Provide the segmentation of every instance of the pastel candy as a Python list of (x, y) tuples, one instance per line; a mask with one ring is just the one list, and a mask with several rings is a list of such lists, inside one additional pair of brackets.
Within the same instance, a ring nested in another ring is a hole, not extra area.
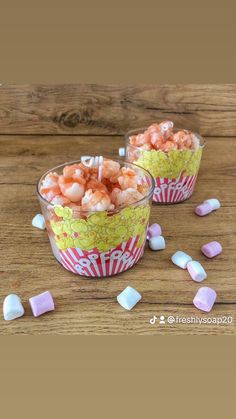
[(212, 209), (215, 210), (219, 209), (221, 205), (219, 200), (217, 199), (207, 199), (209, 200), (205, 200), (204, 203), (209, 203), (207, 204), (211, 205)]
[(203, 203), (195, 208), (195, 213), (199, 216), (204, 216), (212, 212), (213, 210), (212, 206), (208, 203), (207, 202)]
[(20, 317), (23, 316), (24, 312), (24, 308), (21, 302), (21, 300), (19, 296), (15, 294), (10, 294), (4, 299), (3, 306), (3, 315), (5, 320), (7, 321), (15, 319)]
[(150, 237), (159, 236), (162, 234), (162, 230), (160, 225), (156, 223), (155, 223), (150, 226), (149, 227), (147, 231), (147, 238), (149, 241)]
[(119, 156), (125, 156), (125, 148), (121, 147), (120, 149), (119, 147)]
[(149, 242), (149, 247), (153, 250), (161, 250), (165, 249), (166, 246), (164, 237), (162, 236), (153, 236), (155, 237), (150, 237)]
[(48, 290), (36, 296), (30, 298), (29, 301), (32, 311), (34, 316), (37, 317), (49, 311), (53, 311), (55, 308), (54, 302), (51, 294)]
[(193, 303), (197, 309), (207, 312), (210, 312), (216, 300), (217, 296), (216, 292), (212, 288), (206, 287), (201, 287), (197, 292), (193, 300)]
[(128, 286), (117, 296), (117, 300), (120, 305), (127, 310), (131, 310), (141, 299), (142, 298), (139, 292), (133, 288), (129, 286)]
[(191, 255), (190, 257), (187, 253), (180, 251), (178, 251), (172, 255), (171, 259), (174, 264), (183, 269), (186, 269), (187, 267), (187, 263), (191, 261), (192, 261)]
[(42, 230), (44, 230), (46, 226), (45, 221), (45, 220), (42, 214), (38, 214), (33, 218), (32, 223), (33, 226)]
[(201, 264), (197, 261), (191, 261), (187, 263), (187, 269), (192, 279), (197, 282), (200, 282), (207, 278), (207, 275), (204, 269)]
[(222, 247), (220, 243), (216, 241), (212, 241), (202, 246), (201, 249), (202, 253), (209, 258), (212, 258), (218, 255), (223, 251)]

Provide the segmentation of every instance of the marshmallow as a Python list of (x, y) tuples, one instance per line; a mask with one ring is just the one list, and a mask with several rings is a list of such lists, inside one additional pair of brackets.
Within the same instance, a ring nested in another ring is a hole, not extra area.
[(42, 214), (38, 214), (33, 218), (32, 223), (33, 226), (42, 230), (44, 230), (46, 226), (45, 220)]
[(209, 203), (207, 204), (211, 205), (212, 209), (215, 210), (219, 209), (221, 205), (219, 200), (217, 199), (207, 199), (209, 200), (205, 200), (204, 203)]
[(195, 213), (199, 216), (204, 216), (212, 212), (213, 210), (212, 206), (208, 203), (207, 202), (203, 203), (195, 208)]
[(55, 308), (53, 299), (51, 293), (47, 291), (35, 296), (30, 298), (29, 301), (32, 311), (34, 316), (37, 317), (49, 311), (53, 311)]
[(24, 315), (24, 309), (19, 296), (15, 294), (10, 294), (4, 299), (3, 308), (3, 315), (5, 320), (7, 321), (15, 319), (20, 317)]
[(121, 157), (125, 156), (125, 148), (121, 147), (120, 149), (119, 147), (119, 156), (123, 156)]
[(189, 255), (184, 252), (180, 251), (178, 251), (172, 255), (171, 259), (174, 264), (183, 269), (186, 269), (187, 267), (187, 263), (191, 261), (192, 261), (192, 259)]
[(187, 263), (187, 269), (192, 279), (197, 282), (200, 282), (207, 278), (207, 275), (204, 269), (200, 263), (196, 261), (191, 261)]
[(133, 288), (129, 286), (128, 286), (117, 296), (117, 300), (120, 305), (127, 310), (131, 310), (141, 299), (142, 298), (138, 291)]
[(212, 258), (218, 255), (223, 251), (222, 247), (220, 243), (216, 241), (212, 241), (212, 242), (206, 244), (201, 247), (201, 250), (203, 254), (209, 258)]
[(149, 227), (147, 231), (147, 240), (151, 239), (150, 238), (150, 237), (159, 236), (162, 234), (162, 230), (160, 225), (156, 223), (155, 223), (150, 226)]
[(165, 249), (166, 245), (165, 244), (165, 240), (163, 236), (153, 236), (155, 237), (150, 237), (149, 242), (149, 247), (153, 250), (161, 250)]
[(193, 303), (197, 309), (207, 312), (210, 312), (216, 300), (217, 296), (216, 292), (212, 288), (206, 287), (201, 287), (197, 292), (193, 300)]

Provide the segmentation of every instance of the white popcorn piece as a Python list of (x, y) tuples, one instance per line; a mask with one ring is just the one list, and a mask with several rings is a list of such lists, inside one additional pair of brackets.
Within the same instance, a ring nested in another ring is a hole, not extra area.
[(125, 156), (125, 149), (126, 148), (123, 147), (119, 148), (119, 156), (123, 156), (121, 157)]
[(204, 201), (204, 203), (208, 203), (212, 208), (214, 210), (215, 210), (219, 209), (221, 205), (219, 200), (214, 198), (213, 199), (209, 199)]
[(164, 237), (162, 236), (154, 236), (149, 239), (149, 247), (153, 250), (161, 250), (165, 249), (166, 246)]
[(33, 218), (32, 223), (33, 226), (42, 230), (43, 230), (47, 227), (46, 226), (45, 220), (42, 214), (38, 214)]
[(24, 312), (24, 309), (19, 296), (15, 294), (10, 294), (4, 299), (3, 308), (3, 315), (5, 320), (8, 321), (13, 320), (22, 316), (23, 316)]
[(140, 293), (136, 290), (133, 288), (129, 286), (128, 286), (117, 296), (117, 300), (120, 305), (127, 310), (131, 310), (141, 299), (142, 298)]
[(192, 258), (186, 253), (182, 251), (178, 251), (172, 255), (171, 259), (174, 264), (183, 269), (186, 269), (187, 267), (188, 262), (192, 261)]

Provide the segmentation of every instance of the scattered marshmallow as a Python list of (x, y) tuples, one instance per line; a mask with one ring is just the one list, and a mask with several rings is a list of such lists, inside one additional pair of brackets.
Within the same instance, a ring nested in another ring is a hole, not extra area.
[(155, 237), (150, 237), (149, 242), (149, 247), (153, 250), (161, 250), (165, 249), (166, 246), (164, 237), (162, 236), (153, 236)]
[(140, 293), (136, 290), (133, 288), (129, 286), (128, 286), (117, 296), (117, 300), (120, 305), (127, 310), (131, 310), (141, 299), (142, 298)]
[(21, 302), (21, 300), (19, 296), (15, 294), (10, 294), (4, 299), (3, 308), (3, 315), (5, 320), (7, 321), (15, 319), (20, 317), (24, 315), (24, 308)]
[(203, 203), (195, 208), (195, 213), (199, 216), (204, 216), (212, 212), (213, 210), (212, 206), (208, 203), (207, 202)]
[(183, 269), (186, 269), (187, 267), (188, 262), (192, 261), (191, 255), (190, 257), (187, 253), (180, 251), (178, 251), (172, 255), (171, 259), (174, 264)]
[(33, 218), (32, 223), (33, 226), (42, 230), (43, 230), (47, 227), (46, 226), (45, 220), (42, 214), (38, 214)]
[(51, 293), (47, 291), (35, 296), (30, 298), (29, 301), (32, 311), (34, 316), (37, 317), (49, 311), (53, 311), (55, 308), (54, 302)]
[(193, 300), (193, 304), (194, 304), (197, 309), (207, 312), (210, 312), (216, 300), (217, 296), (217, 295), (214, 289), (207, 287), (201, 287), (197, 292)]
[(209, 199), (204, 201), (204, 203), (209, 203), (207, 204), (211, 205), (212, 209), (215, 210), (219, 209), (221, 205), (219, 200), (214, 198), (215, 199)]
[(223, 251), (222, 247), (220, 243), (216, 241), (212, 241), (212, 242), (206, 244), (201, 247), (201, 250), (203, 254), (209, 258), (212, 258), (218, 255)]
[(121, 147), (120, 149), (119, 147), (119, 156), (123, 157), (124, 155), (125, 157), (125, 148)]
[(207, 278), (207, 275), (204, 269), (201, 264), (197, 261), (191, 261), (187, 263), (187, 269), (192, 279), (197, 282), (200, 282)]
[(157, 236), (161, 236), (162, 232), (161, 226), (159, 224), (155, 223), (150, 226), (149, 227), (147, 231), (147, 240), (151, 239), (149, 238), (152, 237)]

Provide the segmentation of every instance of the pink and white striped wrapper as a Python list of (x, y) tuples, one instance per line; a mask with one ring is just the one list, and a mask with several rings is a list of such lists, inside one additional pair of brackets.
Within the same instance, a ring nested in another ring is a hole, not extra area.
[(95, 248), (89, 251), (76, 248), (67, 248), (69, 249), (59, 251), (60, 255), (61, 263), (63, 267), (72, 272), (81, 276), (97, 278), (111, 276), (125, 271), (133, 266), (142, 257), (144, 250), (145, 240), (141, 247), (137, 247), (137, 243), (139, 239), (139, 235), (135, 237), (131, 237), (127, 242), (123, 242), (118, 246), (106, 252), (99, 252), (97, 248)]
[(185, 200), (189, 198), (193, 193), (197, 177), (197, 175), (189, 176), (184, 176), (180, 175), (178, 178), (172, 179), (156, 177), (155, 181), (156, 185), (153, 196), (153, 201), (160, 203), (177, 203)]

